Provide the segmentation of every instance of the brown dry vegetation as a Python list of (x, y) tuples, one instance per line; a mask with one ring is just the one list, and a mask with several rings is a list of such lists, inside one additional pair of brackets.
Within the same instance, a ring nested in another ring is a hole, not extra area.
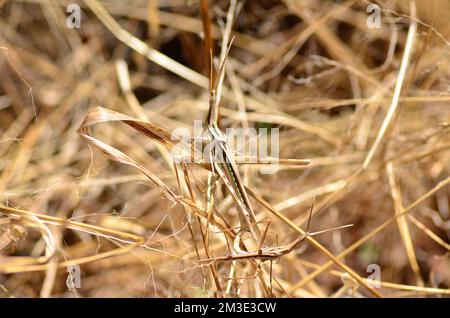
[[(441, 297), (450, 294), (450, 184), (450, 6), (448, 1), (375, 1), (382, 9), (381, 28), (367, 28), (367, 1), (289, 0), (280, 1), (88, 0), (2, 0), (0, 4), (0, 297), (317, 297)], [(220, 127), (278, 127), (280, 131), (280, 158), (287, 159), (276, 174), (261, 174), (258, 165), (238, 165), (256, 219), (252, 222), (242, 201), (232, 199), (233, 188), (226, 178), (212, 178), (221, 171), (206, 165), (172, 164), (170, 132), (178, 127), (192, 129), (194, 120), (204, 120), (209, 107), (210, 49), (214, 58), (213, 80), (220, 88)], [(349, 224), (354, 226), (306, 238), (290, 251), (282, 248), (303, 235), (314, 200), (310, 233)], [(66, 27), (67, 4), (79, 3), (83, 11), (80, 30)], [(77, 264), (81, 267), (81, 288), (69, 291), (66, 286), (67, 266)], [(381, 288), (374, 288), (367, 279), (369, 263), (381, 268)], [(230, 41), (231, 47), (224, 68), (223, 83), (216, 78)], [(222, 259), (237, 254), (254, 257)], [(271, 249), (271, 257), (257, 256)], [(307, 166), (298, 158), (311, 160)]]

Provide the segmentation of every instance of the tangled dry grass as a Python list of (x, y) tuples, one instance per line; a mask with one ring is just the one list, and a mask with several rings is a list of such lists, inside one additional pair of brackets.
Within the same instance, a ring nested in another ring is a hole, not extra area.
[[(444, 297), (450, 294), (449, 240), (450, 236), (450, 26), (449, 1), (374, 1), (381, 9), (381, 28), (368, 28), (368, 1), (288, 0), (281, 1), (89, 0), (4, 0), (0, 2), (0, 186), (0, 296), (5, 297), (231, 297)], [(240, 184), (232, 184), (227, 166), (174, 163), (169, 153), (173, 147), (170, 132), (177, 128), (192, 129), (194, 120), (203, 120), (210, 109), (210, 79), (216, 88), (220, 127), (279, 127), (280, 169), (276, 174), (260, 174), (260, 164), (239, 164)], [(66, 6), (78, 2), (82, 11), (81, 28), (69, 29), (66, 24)], [(66, 288), (67, 268), (79, 264), (81, 271), (81, 288)], [(347, 224), (351, 227), (310, 236), (304, 234)], [(380, 267), (380, 286), (375, 286), (370, 276)], [(311, 227), (307, 226), (312, 203)]]

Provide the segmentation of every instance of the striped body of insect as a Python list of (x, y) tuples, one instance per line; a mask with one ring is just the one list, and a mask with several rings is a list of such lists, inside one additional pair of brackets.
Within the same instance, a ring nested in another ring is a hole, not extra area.
[(214, 122), (208, 126), (208, 130), (211, 144), (211, 150), (210, 159), (213, 170), (217, 172), (223, 181), (228, 187), (234, 199), (240, 208), (239, 210), (238, 208), (241, 225), (252, 233), (255, 238), (260, 239), (261, 235), (256, 223), (256, 218), (243, 182), (241, 178), (231, 150), (226, 137), (220, 130)]

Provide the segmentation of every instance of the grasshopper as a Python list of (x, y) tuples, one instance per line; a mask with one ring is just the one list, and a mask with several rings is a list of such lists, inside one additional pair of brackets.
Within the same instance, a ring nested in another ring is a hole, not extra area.
[[(211, 75), (210, 100), (209, 109), (204, 121), (203, 129), (207, 132), (211, 147), (210, 155), (211, 167), (214, 175), (215, 171), (226, 185), (239, 208), (238, 210), (241, 227), (246, 230), (250, 231), (253, 237), (257, 240), (261, 240), (261, 234), (257, 225), (256, 218), (243, 182), (240, 175), (238, 168), (234, 160), (234, 156), (225, 134), (220, 129), (218, 124), (219, 116), (219, 99), (217, 95), (223, 80), (226, 57), (231, 46), (231, 43), (224, 58), (221, 63), (219, 70), (215, 79), (213, 80)], [(221, 160), (216, 160), (216, 158), (221, 158)]]

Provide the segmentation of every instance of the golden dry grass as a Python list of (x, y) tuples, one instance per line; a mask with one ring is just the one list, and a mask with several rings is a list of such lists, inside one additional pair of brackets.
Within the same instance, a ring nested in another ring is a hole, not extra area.
[[(290, 0), (278, 1), (84, 0), (17, 0), (0, 2), (0, 297), (444, 297), (450, 294), (449, 240), (450, 236), (450, 6), (447, 0), (419, 1), (375, 1), (381, 10), (381, 28), (367, 27), (369, 1)], [(193, 129), (194, 120), (204, 120), (209, 110), (213, 122), (217, 111), (221, 130), (230, 127), (279, 127), (280, 169), (276, 174), (260, 174), (260, 164), (239, 164), (239, 176), (229, 175), (228, 166), (204, 163), (175, 165), (170, 154), (177, 143), (170, 134), (175, 128)], [(80, 30), (66, 27), (66, 5), (79, 2), (83, 12)], [(68, 291), (66, 269), (73, 264), (81, 267), (81, 288)], [(379, 289), (369, 279), (371, 263), (382, 269)], [(315, 235), (304, 234), (348, 225), (354, 226)], [(308, 219), (314, 203), (310, 228)]]

